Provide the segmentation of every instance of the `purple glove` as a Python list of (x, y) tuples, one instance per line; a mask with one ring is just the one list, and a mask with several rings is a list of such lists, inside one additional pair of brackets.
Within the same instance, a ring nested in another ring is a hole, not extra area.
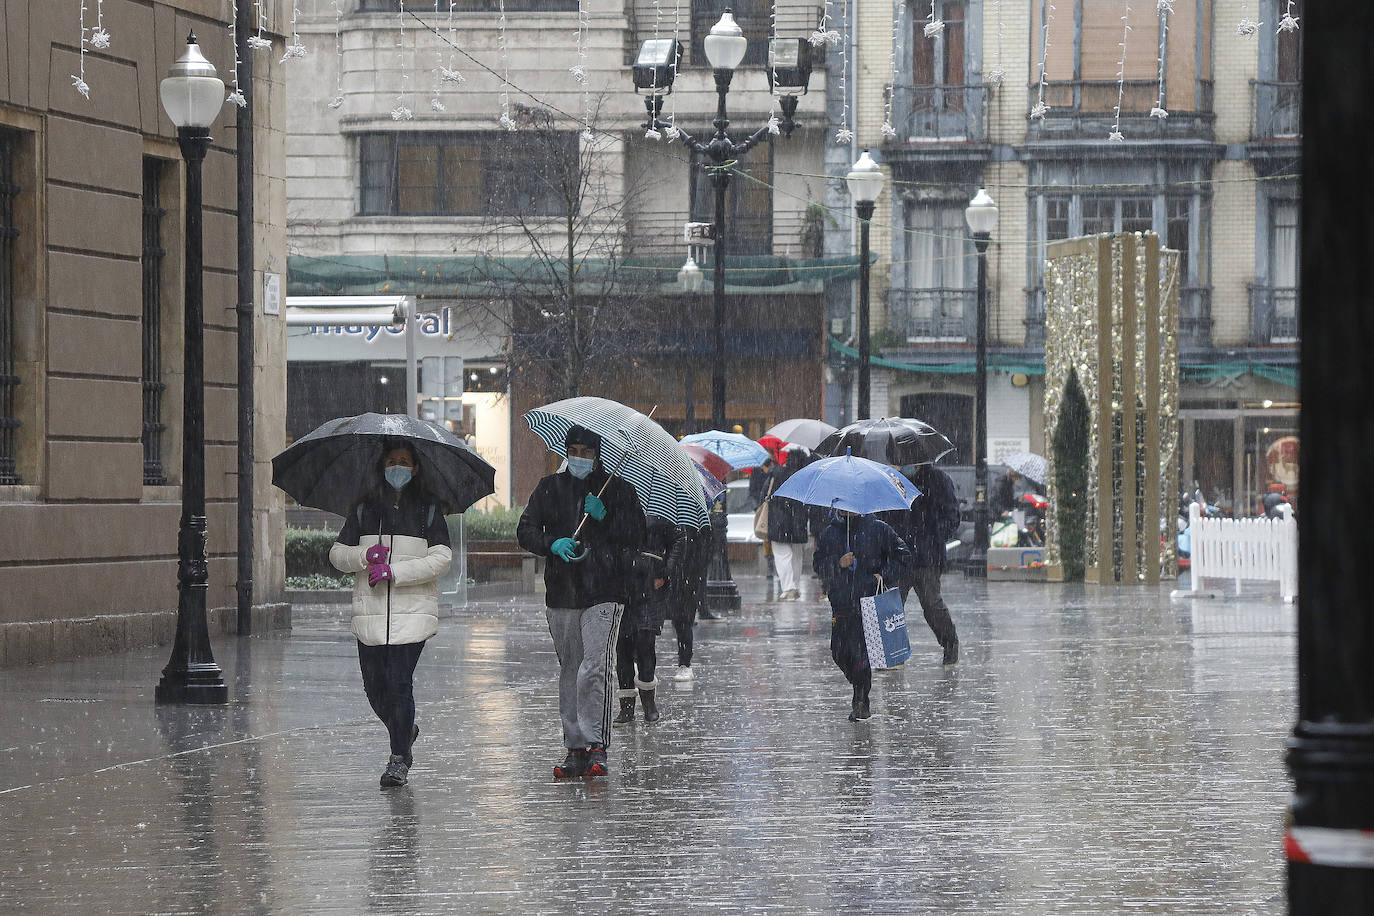
[(373, 564), (368, 567), (368, 579), (369, 585), (375, 587), (380, 581), (390, 581), (393, 577), (391, 567), (383, 562), (377, 564)]
[(391, 549), (379, 543), (369, 548), (366, 552), (365, 556), (366, 560), (369, 565), (386, 564)]

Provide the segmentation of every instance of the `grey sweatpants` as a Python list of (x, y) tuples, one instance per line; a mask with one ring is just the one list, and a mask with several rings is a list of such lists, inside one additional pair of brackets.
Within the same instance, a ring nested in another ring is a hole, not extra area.
[(612, 701), (611, 679), (613, 674), (615, 644), (623, 605), (607, 602), (584, 609), (546, 608), (546, 615), (559, 664), (559, 704), (565, 747), (572, 749), (586, 748), (593, 744), (608, 745), (611, 731)]

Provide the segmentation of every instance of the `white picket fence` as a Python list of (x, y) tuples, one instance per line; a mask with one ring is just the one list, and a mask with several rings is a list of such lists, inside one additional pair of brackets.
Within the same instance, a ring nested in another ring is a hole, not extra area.
[(1238, 594), (1243, 581), (1277, 581), (1284, 602), (1293, 602), (1297, 596), (1298, 578), (1297, 524), (1288, 506), (1281, 506), (1282, 517), (1277, 519), (1258, 518), (1250, 519), (1204, 518), (1197, 502), (1189, 507), (1189, 517), (1191, 590), (1174, 592), (1179, 597), (1215, 596), (1204, 588), (1204, 580), (1210, 578), (1229, 578), (1234, 580)]

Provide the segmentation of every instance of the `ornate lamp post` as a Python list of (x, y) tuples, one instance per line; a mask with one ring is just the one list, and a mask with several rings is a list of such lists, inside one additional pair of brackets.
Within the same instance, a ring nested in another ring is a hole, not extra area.
[(228, 690), (210, 649), (206, 608), (208, 565), (206, 552), (203, 309), (202, 165), (211, 141), (209, 128), (224, 103), (225, 91), (213, 65), (203, 55), (193, 33), (188, 36), (186, 51), (159, 85), (163, 108), (177, 129), (179, 145), (187, 165), (185, 229), (183, 446), (182, 451), (182, 510), (178, 542), (178, 580), (179, 598), (176, 634), (172, 654), (156, 690), (157, 704), (226, 704)]
[(846, 184), (854, 202), (860, 226), (860, 278), (858, 312), (859, 366), (856, 420), (871, 419), (870, 388), (870, 306), (869, 301), (870, 279), (870, 224), (875, 208), (875, 202), (884, 185), (885, 177), (880, 167), (865, 149), (846, 177)]
[(975, 462), (975, 535), (974, 546), (964, 571), (969, 576), (986, 577), (989, 540), (987, 492), (987, 417), (986, 352), (988, 329), (987, 274), (986, 254), (992, 232), (996, 227), (998, 211), (993, 199), (981, 187), (964, 212), (978, 256), (975, 389), (975, 430), (974, 434)]
[(747, 52), (747, 42), (729, 7), (703, 40), (704, 53), (712, 68), (718, 97), (714, 136), (704, 143), (674, 125), (659, 120), (664, 97), (671, 92), (682, 50), (676, 39), (646, 39), (632, 70), (635, 89), (647, 89), (646, 107), (649, 117), (644, 126), (651, 131), (664, 131), (710, 161), (704, 166), (712, 182), (714, 194), (713, 312), (714, 350), (712, 377), (713, 426), (726, 429), (725, 290), (724, 278), (726, 246), (725, 203), (730, 177), (730, 165), (772, 133), (790, 134), (796, 125), (790, 114), (795, 111), (797, 93), (805, 93), (810, 73), (809, 49), (802, 51), (800, 40), (777, 40), (770, 47), (770, 83), (781, 98), (785, 120), (766, 124), (738, 143), (728, 136), (727, 94), (735, 71)]

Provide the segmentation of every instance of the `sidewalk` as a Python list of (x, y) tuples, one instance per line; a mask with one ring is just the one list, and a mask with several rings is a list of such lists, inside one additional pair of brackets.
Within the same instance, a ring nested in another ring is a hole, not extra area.
[(1290, 788), (1281, 753), (1294, 716), (1295, 611), (1274, 597), (1170, 602), (1168, 591), (970, 581), (948, 574), (944, 583), (964, 647), (959, 667), (946, 671), (917, 607), (909, 607), (914, 656), (904, 668), (875, 675), (873, 720), (848, 723), (849, 688), (828, 657), (828, 612), (806, 579), (802, 602), (767, 602), (765, 580), (742, 576), (745, 609), (725, 621), (698, 624), (697, 682), (684, 690), (673, 685), (671, 625), (660, 640), (662, 722), (616, 728), (608, 781), (554, 783), (550, 767), (561, 758), (552, 649), (540, 607), (529, 599), (476, 604), (445, 621), (417, 670), (421, 734), (408, 787), (378, 791), (387, 744), (362, 695), (353, 640), (332, 616), (344, 608), (297, 608), (291, 635), (214, 639), (232, 699), (228, 708), (155, 708), (152, 697), (167, 648), (0, 672), (0, 834), (6, 849), (0, 912), (221, 913), (687, 912), (1070, 913), (1282, 913), (1281, 819)]

